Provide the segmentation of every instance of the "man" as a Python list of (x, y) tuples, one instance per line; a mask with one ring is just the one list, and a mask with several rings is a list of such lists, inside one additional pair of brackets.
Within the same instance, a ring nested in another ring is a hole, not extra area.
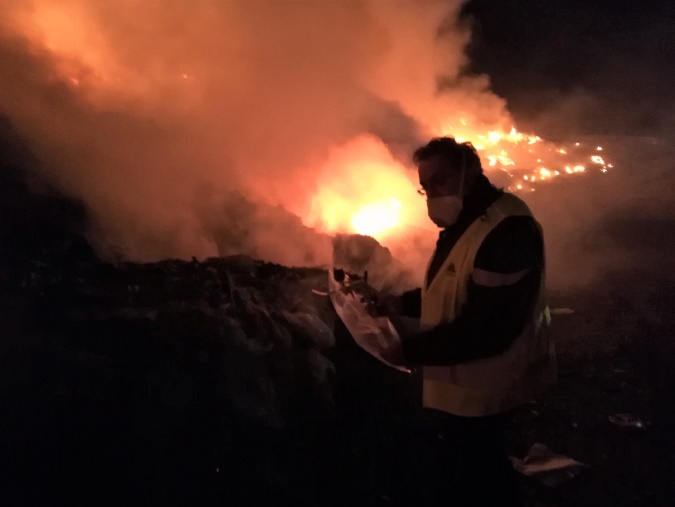
[(512, 410), (540, 394), (555, 381), (555, 349), (548, 333), (549, 315), (544, 299), (544, 252), (542, 231), (528, 207), (518, 197), (495, 188), (483, 174), (479, 158), (472, 145), (445, 137), (432, 140), (414, 153), (421, 186), (420, 193), (426, 196), (429, 218), (442, 229), (422, 288), (399, 297), (399, 304), (407, 315), (420, 318), (421, 331), (382, 353), (391, 363), (423, 367), (423, 406), (443, 413), (450, 448), (445, 450), (458, 458), (460, 476), (448, 499), (460, 504), (482, 506), (519, 505), (515, 474), (508, 459), (506, 440)]

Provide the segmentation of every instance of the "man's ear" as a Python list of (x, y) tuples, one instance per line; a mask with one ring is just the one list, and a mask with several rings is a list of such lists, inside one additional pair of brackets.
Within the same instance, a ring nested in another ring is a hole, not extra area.
[(476, 180), (477, 180), (481, 173), (476, 170), (472, 168), (467, 171), (465, 178), (464, 189), (463, 191), (465, 196), (470, 193), (474, 185)]

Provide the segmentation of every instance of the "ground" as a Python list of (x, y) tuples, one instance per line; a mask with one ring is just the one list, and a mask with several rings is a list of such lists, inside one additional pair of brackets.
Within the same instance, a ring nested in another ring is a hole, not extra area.
[[(99, 261), (78, 232), (83, 211), (52, 196), (29, 199), (27, 187), (13, 176), (0, 186), (3, 210), (0, 231), (0, 490), (1, 505), (274, 505), (434, 505), (448, 478), (434, 464), (441, 435), (420, 409), (420, 378), (390, 370), (357, 347), (336, 318), (327, 298), (312, 294), (311, 289), (325, 290), (327, 273), (320, 269), (289, 269), (242, 257), (147, 264), (107, 264)], [(606, 180), (589, 178), (581, 199), (579, 185), (563, 183), (555, 189), (558, 206), (549, 205), (551, 194), (538, 193), (530, 200), (552, 244), (549, 293), (559, 364), (559, 381), (545, 396), (518, 412), (512, 453), (521, 458), (535, 442), (588, 465), (578, 476), (554, 489), (522, 477), (527, 506), (669, 506), (675, 504), (675, 446), (673, 441), (675, 368), (672, 212), (673, 179), (668, 153), (659, 147), (649, 158), (641, 147), (640, 161), (651, 160), (658, 171), (625, 173), (619, 184), (607, 189)], [(635, 430), (614, 425), (609, 417), (629, 412), (644, 426)], [(590, 202), (604, 210), (603, 220), (582, 220), (597, 210), (578, 205)], [(621, 142), (627, 159), (638, 149)]]
[[(189, 340), (173, 329), (174, 343), (167, 344), (156, 325), (121, 319), (100, 321), (94, 326), (75, 311), (83, 305), (74, 299), (63, 301), (64, 293), (41, 295), (36, 288), (3, 292), (3, 342), (2, 353), (3, 459), (9, 504), (66, 503), (118, 504), (123, 503), (214, 505), (268, 505), (283, 500), (298, 505), (395, 505), (430, 504), (444, 477), (430, 466), (436, 451), (434, 429), (419, 425), (419, 379), (386, 368), (357, 347), (335, 322), (336, 345), (322, 351), (335, 365), (335, 375), (327, 377), (335, 405), (322, 405), (316, 393), (293, 399), (278, 425), (271, 417), (254, 417), (221, 395), (219, 372), (204, 355), (215, 353), (196, 336)], [(671, 436), (675, 354), (672, 337), (675, 290), (671, 283), (624, 273), (608, 277), (601, 288), (550, 293), (551, 308), (567, 309), (553, 319), (559, 362), (560, 381), (546, 396), (519, 412), (520, 432), (514, 442), (514, 454), (522, 456), (535, 441), (589, 465), (580, 475), (554, 489), (528, 479), (521, 480), (530, 505), (557, 506), (672, 505), (675, 450)], [(629, 412), (644, 422), (645, 429), (626, 429), (610, 423), (609, 416)], [(45, 316), (44, 297), (61, 299), (59, 312)], [(165, 364), (180, 353), (184, 359), (168, 374)], [(307, 272), (307, 281), (318, 284), (323, 275)], [(303, 386), (320, 385), (313, 375), (306, 376)], [(47, 328), (31, 319), (48, 319)], [(293, 365), (310, 364), (294, 358)], [(40, 307), (42, 316), (31, 313)]]

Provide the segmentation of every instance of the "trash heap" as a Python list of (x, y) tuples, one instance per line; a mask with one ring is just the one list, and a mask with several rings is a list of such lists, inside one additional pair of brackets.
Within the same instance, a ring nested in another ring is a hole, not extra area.
[(335, 315), (326, 300), (313, 294), (312, 289), (327, 290), (327, 272), (321, 269), (301, 268), (291, 269), (238, 256), (197, 261), (168, 260), (150, 264), (123, 263), (116, 265), (90, 260), (67, 270), (41, 260), (24, 259), (20, 270), (12, 270), (12, 282), (30, 301), (35, 333), (50, 334), (59, 347), (81, 357), (89, 355), (102, 362), (144, 370), (164, 383), (168, 402), (177, 407), (184, 403), (184, 394), (176, 381), (184, 371), (200, 368), (213, 370), (218, 380), (219, 397), (244, 418), (261, 419), (273, 426), (281, 426), (296, 397), (316, 399), (318, 404), (330, 404), (329, 380), (333, 366), (322, 354), (334, 344), (333, 327)]

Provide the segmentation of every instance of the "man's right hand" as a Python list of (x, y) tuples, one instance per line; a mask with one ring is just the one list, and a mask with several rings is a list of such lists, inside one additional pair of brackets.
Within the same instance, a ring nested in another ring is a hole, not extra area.
[(378, 298), (375, 307), (377, 311), (380, 315), (389, 316), (394, 316), (401, 315), (403, 311), (403, 301), (401, 296), (397, 295), (387, 295)]

